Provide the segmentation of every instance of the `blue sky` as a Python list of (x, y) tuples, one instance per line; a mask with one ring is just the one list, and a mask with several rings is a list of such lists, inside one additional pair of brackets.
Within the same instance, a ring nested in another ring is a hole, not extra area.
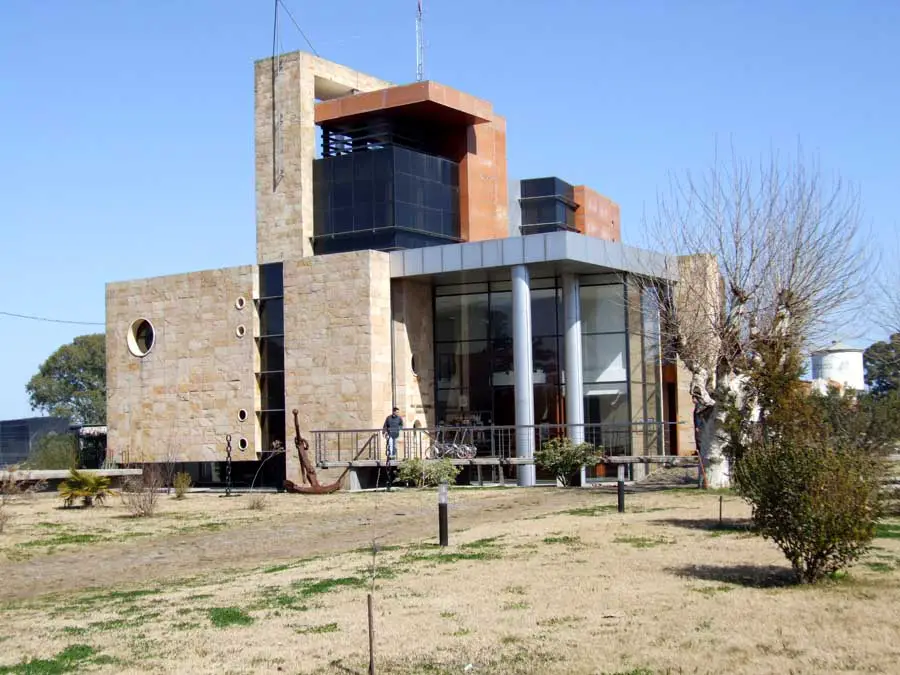
[[(717, 139), (731, 137), (742, 155), (754, 156), (773, 147), (792, 151), (799, 137), (807, 151), (818, 153), (823, 167), (859, 185), (876, 247), (892, 247), (898, 222), (896, 203), (900, 174), (900, 45), (900, 3), (796, 0), (790, 2), (756, 1), (426, 0), (427, 77), (490, 100), (507, 121), (510, 176), (554, 175), (593, 187), (621, 204), (625, 241), (640, 241), (642, 211), (651, 207), (669, 172), (707, 167)], [(255, 255), (253, 124), (253, 61), (272, 55), (272, 0), (3, 0), (0, 13), (0, 311), (103, 323), (105, 282), (250, 263)], [(415, 79), (414, 0), (284, 0), (322, 56), (399, 83)], [(24, 384), (56, 347), (93, 328), (0, 317), (0, 419), (30, 415)], [(285, 51), (307, 47), (284, 15), (279, 39)], [(874, 327), (866, 335), (882, 338)]]

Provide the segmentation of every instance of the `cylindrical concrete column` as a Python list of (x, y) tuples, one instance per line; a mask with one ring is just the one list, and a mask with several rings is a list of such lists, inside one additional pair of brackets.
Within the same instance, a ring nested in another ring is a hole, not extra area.
[[(530, 277), (527, 267), (519, 265), (511, 268), (512, 286), (513, 340), (516, 437), (516, 453), (518, 458), (532, 458), (534, 454), (534, 443), (535, 439), (534, 418), (532, 348), (530, 285)], [(535, 469), (533, 465), (518, 465), (517, 470), (517, 482), (519, 486), (533, 486), (535, 482)]]
[[(565, 327), (565, 386), (567, 433), (572, 442), (578, 444), (583, 443), (585, 438), (584, 429), (583, 372), (580, 304), (580, 281), (576, 274), (564, 274), (563, 279), (563, 296)], [(585, 468), (581, 469), (581, 484), (585, 486), (586, 478)]]

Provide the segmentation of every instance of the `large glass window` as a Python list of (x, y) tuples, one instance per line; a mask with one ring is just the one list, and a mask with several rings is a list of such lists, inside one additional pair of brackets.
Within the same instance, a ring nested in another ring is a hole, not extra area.
[(435, 302), (435, 339), (440, 342), (468, 340), (484, 340), (488, 339), (489, 309), (488, 293), (483, 294), (436, 297)]
[(625, 331), (625, 309), (623, 287), (622, 283), (613, 285), (581, 286), (580, 293), (582, 332), (587, 334)]
[(626, 354), (626, 337), (625, 333), (613, 334), (582, 335), (583, 382), (608, 382), (627, 381)]

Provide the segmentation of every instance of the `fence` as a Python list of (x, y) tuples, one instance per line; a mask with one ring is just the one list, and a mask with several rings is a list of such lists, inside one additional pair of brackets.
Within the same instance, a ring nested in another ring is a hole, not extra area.
[[(442, 426), (434, 428), (412, 428), (402, 430), (396, 444), (396, 459), (401, 460), (431, 458), (433, 448), (453, 445), (474, 447), (476, 458), (506, 460), (515, 459), (517, 443), (532, 438), (536, 450), (549, 439), (572, 434), (573, 427), (581, 431), (586, 442), (601, 450), (602, 454), (609, 456), (642, 455), (666, 455), (668, 446), (666, 432), (671, 423), (648, 422), (623, 425), (595, 424), (574, 425), (546, 424), (527, 426)], [(315, 430), (311, 431), (316, 465), (323, 466), (363, 461), (386, 460), (385, 439), (380, 429), (361, 429), (357, 430)]]

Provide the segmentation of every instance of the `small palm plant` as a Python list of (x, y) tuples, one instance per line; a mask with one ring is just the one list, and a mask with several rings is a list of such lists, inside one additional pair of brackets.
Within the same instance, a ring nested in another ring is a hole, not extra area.
[(113, 494), (109, 487), (111, 481), (108, 477), (95, 474), (89, 474), (71, 467), (69, 476), (60, 483), (58, 490), (66, 508), (72, 507), (77, 499), (81, 499), (83, 507), (92, 507), (96, 503), (102, 504), (107, 497)]

